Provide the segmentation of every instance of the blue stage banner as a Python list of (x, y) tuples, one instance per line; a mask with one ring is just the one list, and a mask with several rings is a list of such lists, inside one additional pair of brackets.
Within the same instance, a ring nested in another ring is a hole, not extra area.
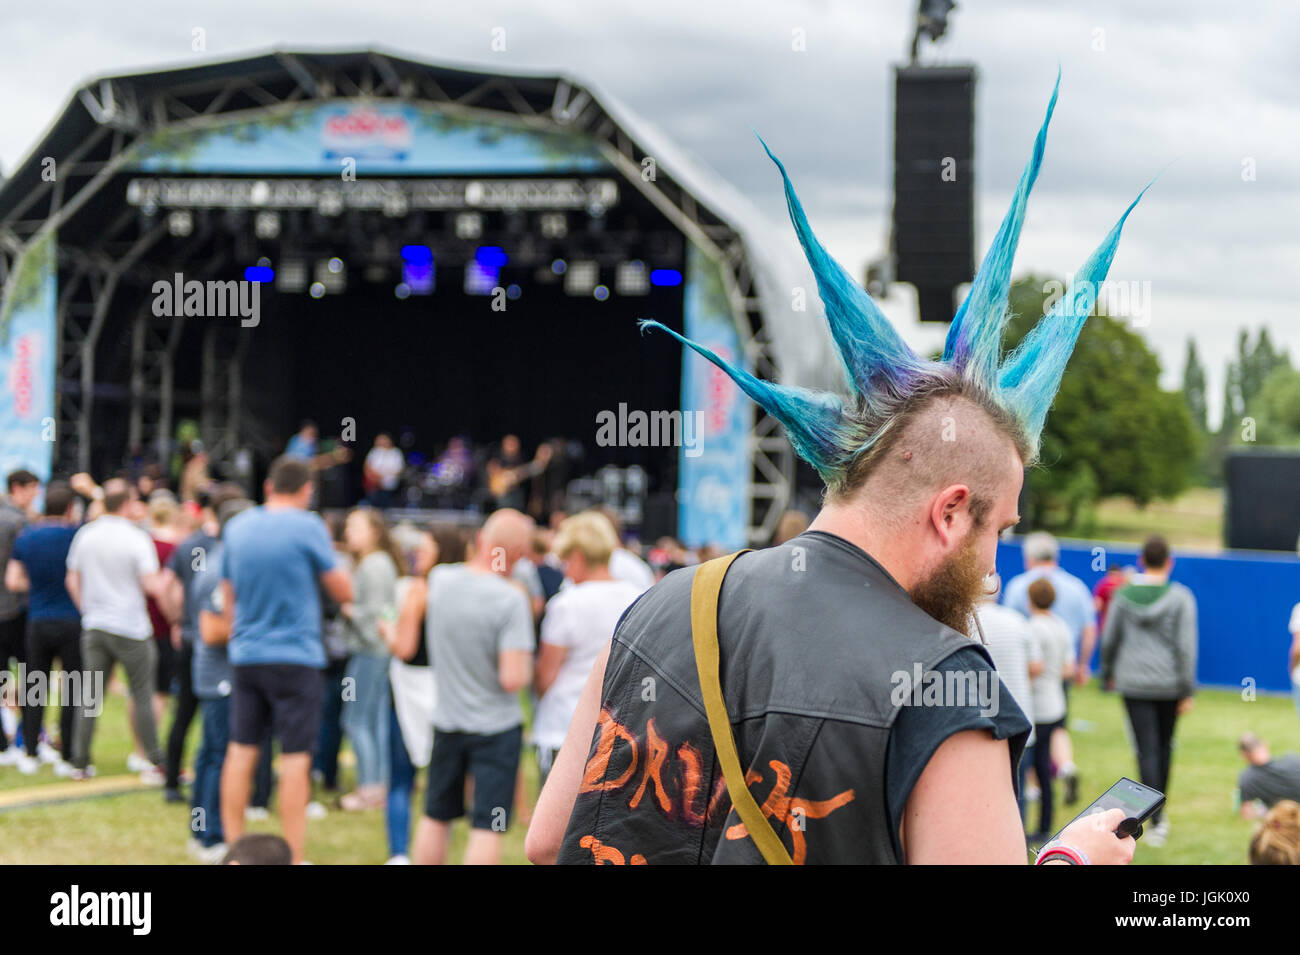
[(44, 481), (50, 478), (54, 433), (54, 394), (56, 319), (56, 239), (52, 233), (27, 251), (15, 262), (15, 278), (9, 295), (0, 306), (0, 476), (21, 468), (30, 470)]
[(224, 122), (158, 132), (136, 147), (137, 155), (128, 167), (138, 171), (178, 173), (294, 173), (339, 175), (349, 171), (364, 176), (395, 174), (444, 174), (577, 173), (609, 170), (609, 165), (590, 139), (578, 133), (538, 129), (500, 119), (459, 116), (425, 104), (389, 103), (364, 106), (348, 101), (298, 107), (283, 113), (243, 122)]
[[(696, 429), (694, 447), (684, 444), (679, 451), (678, 536), (686, 546), (718, 545), (730, 550), (748, 546), (750, 474), (749, 438), (754, 412), (752, 405), (725, 373), (690, 349), (683, 349), (682, 412), (690, 413)], [(688, 248), (684, 296), (684, 330), (686, 335), (730, 362), (749, 368), (741, 355), (741, 344), (718, 265), (693, 243)]]

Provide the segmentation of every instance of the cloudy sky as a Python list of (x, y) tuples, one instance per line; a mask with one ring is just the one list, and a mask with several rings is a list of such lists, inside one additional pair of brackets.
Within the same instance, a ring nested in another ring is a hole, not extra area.
[[(95, 76), (280, 49), (381, 46), (410, 58), (505, 70), (566, 72), (619, 98), (718, 171), (778, 225), (785, 217), (778, 177), (752, 136), (757, 129), (784, 159), (822, 241), (855, 275), (885, 247), (889, 209), (891, 68), (906, 55), (914, 0), (657, 0), (650, 2), (358, 0), (133, 0), (128, 4), (64, 0), (0, 0), (0, 169), (8, 171), (28, 153), (79, 84)], [(1179, 384), (1187, 336), (1194, 336), (1209, 367), (1213, 413), (1217, 414), (1224, 364), (1241, 326), (1265, 326), (1300, 362), (1300, 312), (1293, 287), (1300, 268), (1300, 13), (1289, 0), (1104, 0), (1049, 4), (1036, 0), (965, 0), (951, 17), (949, 37), (922, 55), (925, 62), (977, 64), (977, 243), (981, 253), (1000, 221), (1047, 101), (1058, 64), (1064, 79), (1043, 168), (1027, 218), (1016, 271), (1063, 275), (1079, 266), (1133, 196), (1155, 175), (1160, 176), (1127, 225), (1111, 279), (1150, 284), (1150, 323), (1140, 329), (1161, 357), (1166, 387)], [(907, 287), (898, 287), (883, 305), (916, 347), (933, 347), (941, 333), (919, 326)], [(207, 52), (191, 51), (195, 29), (202, 29)], [(504, 29), (505, 51), (492, 51), (493, 30)]]

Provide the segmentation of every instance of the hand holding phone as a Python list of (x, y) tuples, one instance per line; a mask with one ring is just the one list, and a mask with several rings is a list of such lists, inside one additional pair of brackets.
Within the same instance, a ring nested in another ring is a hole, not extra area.
[[(1124, 810), (1110, 809), (1084, 816), (1072, 822), (1059, 833), (1059, 843), (1087, 857), (1087, 863), (1095, 865), (1122, 865), (1131, 863), (1137, 843), (1132, 837), (1118, 837), (1116, 831), (1125, 820)], [(1044, 847), (1044, 852), (1052, 847), (1050, 843)]]
[(1165, 804), (1165, 796), (1157, 790), (1123, 777), (1087, 807), (1069, 824), (1052, 837), (1046, 844), (1059, 841), (1068, 842), (1064, 836), (1076, 823), (1098, 813), (1121, 812), (1114, 827), (1110, 830), (1116, 838), (1122, 840), (1131, 836), (1135, 841), (1142, 835), (1142, 825)]

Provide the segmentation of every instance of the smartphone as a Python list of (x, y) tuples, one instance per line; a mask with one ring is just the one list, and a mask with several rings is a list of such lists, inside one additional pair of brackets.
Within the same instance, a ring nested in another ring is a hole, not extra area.
[[(1073, 819), (1070, 824), (1088, 815), (1117, 808), (1124, 810), (1125, 818), (1116, 831), (1117, 838), (1123, 838), (1131, 835), (1136, 840), (1142, 835), (1142, 824), (1165, 804), (1165, 794), (1128, 778), (1123, 777)], [(1066, 825), (1049, 839), (1048, 843), (1058, 840)]]

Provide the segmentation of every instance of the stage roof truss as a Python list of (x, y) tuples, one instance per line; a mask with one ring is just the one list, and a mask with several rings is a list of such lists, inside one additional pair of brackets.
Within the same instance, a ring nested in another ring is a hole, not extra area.
[[(277, 114), (310, 103), (340, 98), (378, 102), (398, 100), (427, 105), (468, 118), (500, 119), (503, 115), (532, 128), (584, 131), (623, 177), (720, 266), (744, 354), (763, 378), (779, 378), (749, 254), (738, 231), (673, 177), (673, 170), (646, 151), (588, 87), (564, 77), (496, 74), (438, 67), (370, 50), (335, 53), (278, 51), (241, 60), (98, 79), (80, 89), (32, 153), (0, 188), (0, 278), (9, 289), (22, 253), (67, 223), (129, 164), (143, 138), (161, 130), (178, 130)], [(170, 276), (172, 270), (136, 264), (167, 230), (162, 218), (127, 245), (118, 240), (136, 220), (138, 210), (129, 209), (102, 232), (92, 247), (60, 244), (60, 270), (68, 278), (58, 300), (58, 438), (70, 427), (78, 437), (77, 466), (88, 467), (93, 419), (95, 350), (118, 283)], [(130, 350), (130, 435), (135, 441), (156, 440), (161, 448), (169, 436), (174, 395), (167, 365), (182, 328), (174, 323), (166, 334), (142, 311), (123, 347)], [(751, 543), (765, 543), (791, 499), (794, 479), (794, 457), (776, 421), (760, 413), (752, 429)], [(236, 447), (242, 349), (220, 341), (211, 330), (204, 344), (203, 434), (216, 451)], [(50, 182), (41, 176), (43, 158), (54, 157), (57, 176)], [(651, 157), (657, 166), (654, 178), (642, 176), (642, 163)], [(208, 365), (228, 362), (224, 376)]]

